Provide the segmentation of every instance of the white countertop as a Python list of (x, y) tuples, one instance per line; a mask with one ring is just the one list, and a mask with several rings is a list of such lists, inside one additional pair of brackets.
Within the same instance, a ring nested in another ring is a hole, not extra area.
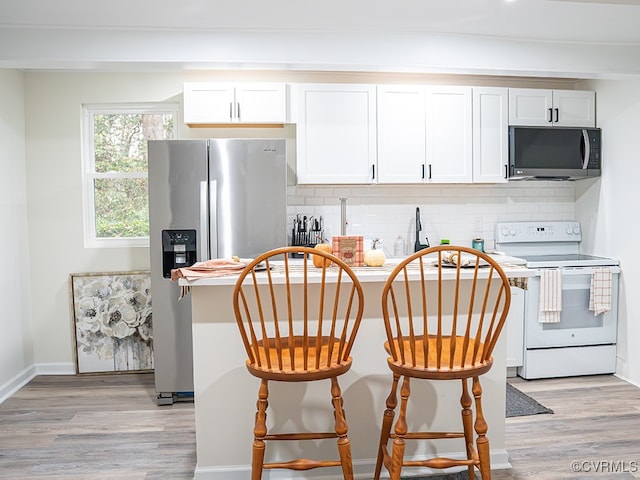
[[(387, 259), (384, 265), (379, 267), (352, 267), (361, 283), (386, 281), (390, 273), (403, 258), (396, 257)], [(535, 274), (535, 270), (527, 269), (524, 265), (524, 259), (502, 255), (489, 255), (501, 265), (507, 277), (528, 277)], [(204, 278), (195, 280), (179, 279), (179, 285), (195, 287), (201, 286), (234, 285), (237, 279), (237, 274), (224, 276)], [(302, 271), (302, 259), (289, 259), (291, 280), (295, 283), (303, 278)], [(314, 267), (309, 262), (310, 270), (307, 280), (312, 283), (319, 282), (321, 278), (321, 270)], [(284, 283), (284, 274), (280, 272), (278, 266), (283, 265), (282, 261), (272, 262), (277, 268), (271, 272), (272, 277), (276, 283)], [(329, 268), (327, 272), (329, 281), (337, 278), (337, 268)], [(473, 269), (463, 269), (463, 278), (467, 276), (471, 277)], [(456, 269), (452, 267), (444, 278), (454, 277)], [(409, 270), (410, 278), (418, 279), (419, 271), (416, 267), (415, 274)], [(433, 266), (427, 277), (436, 277), (437, 269)], [(266, 277), (266, 272), (259, 275)]]

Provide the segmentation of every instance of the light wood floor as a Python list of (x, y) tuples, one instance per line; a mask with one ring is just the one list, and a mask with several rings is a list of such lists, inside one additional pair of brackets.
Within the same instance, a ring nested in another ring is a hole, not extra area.
[[(195, 435), (192, 403), (177, 403), (172, 406), (156, 407), (154, 400), (153, 376), (149, 374), (97, 376), (38, 376), (0, 406), (0, 479), (24, 480), (37, 479), (93, 480), (192, 479), (195, 464)], [(555, 411), (553, 415), (507, 418), (507, 445), (513, 469), (494, 471), (493, 480), (631, 479), (640, 477), (640, 390), (613, 376), (594, 376), (562, 379), (527, 381), (520, 379), (509, 379), (520, 389)], [(591, 468), (590, 472), (574, 472), (571, 465), (574, 461)]]
[(195, 436), (193, 403), (176, 403), (171, 406), (156, 407), (153, 374), (128, 374), (124, 375), (76, 376), (38, 376), (0, 406), (0, 478), (16, 480), (39, 479), (90, 480), (192, 479), (195, 465)]
[[(526, 381), (519, 378), (509, 380), (518, 388), (552, 410), (553, 414), (508, 418), (506, 429), (506, 445), (513, 469), (497, 471), (491, 475), (494, 480), (521, 480), (525, 479), (548, 480), (593, 480), (597, 479), (620, 480), (640, 478), (640, 389), (612, 375)], [(583, 471), (575, 471), (571, 466), (575, 461)], [(612, 465), (606, 467), (605, 461)]]

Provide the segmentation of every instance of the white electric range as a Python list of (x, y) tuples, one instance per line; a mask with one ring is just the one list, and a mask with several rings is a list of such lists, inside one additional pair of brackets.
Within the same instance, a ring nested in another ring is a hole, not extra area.
[[(512, 256), (523, 258), (528, 268), (537, 270), (537, 274), (529, 278), (525, 295), (524, 334), (524, 352), (523, 365), (517, 370), (520, 376), (527, 379), (610, 373), (614, 373), (616, 368), (617, 310), (619, 261), (609, 258), (580, 254), (581, 231), (579, 222), (571, 221), (558, 222), (520, 222), (498, 223), (496, 227), (496, 248)], [(544, 269), (560, 269), (562, 308), (559, 323), (543, 323), (539, 322), (540, 300), (540, 278)], [(591, 279), (596, 269), (608, 269), (611, 273), (611, 307), (608, 312), (596, 315), (589, 308)]]

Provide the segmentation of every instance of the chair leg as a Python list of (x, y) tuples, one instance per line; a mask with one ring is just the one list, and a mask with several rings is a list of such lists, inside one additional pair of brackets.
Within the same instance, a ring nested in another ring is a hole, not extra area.
[(374, 480), (379, 480), (384, 459), (384, 452), (387, 448), (388, 440), (389, 439), (395, 413), (395, 409), (397, 405), (397, 388), (400, 376), (396, 374), (393, 374), (393, 380), (390, 393), (386, 401), (386, 408), (383, 417), (377, 460), (374, 476)]
[(348, 427), (345, 414), (343, 407), (343, 400), (337, 378), (331, 378), (331, 386), (332, 402), (334, 410), (335, 426), (335, 431), (338, 436), (337, 445), (340, 458), (343, 475), (344, 480), (353, 480), (353, 472), (352, 459), (350, 445), (350, 441), (348, 437)]
[[(472, 398), (469, 392), (467, 379), (462, 379), (462, 393), (460, 401), (462, 408), (461, 412), (463, 428), (465, 440), (467, 459), (473, 459), (473, 452), (472, 446), (474, 441), (473, 418), (473, 411), (471, 410)], [(469, 480), (474, 478), (474, 466), (469, 466), (468, 471)]]
[(410, 378), (405, 376), (401, 387), (400, 394), (401, 399), (399, 416), (394, 429), (395, 437), (393, 442), (390, 475), (390, 480), (400, 480), (403, 463), (405, 447), (405, 439), (408, 429), (406, 419), (406, 413), (409, 395), (410, 395)]
[(481, 396), (482, 398), (482, 388), (478, 377), (474, 377), (472, 390), (475, 398), (476, 412), (475, 430), (478, 436), (476, 442), (479, 460), (479, 467), (482, 480), (491, 480), (491, 473), (490, 450), (489, 441), (486, 435), (488, 427), (483, 414)]
[(260, 386), (257, 403), (257, 411), (255, 417), (254, 436), (252, 455), (251, 480), (261, 480), (265, 453), (265, 443), (264, 439), (267, 433), (266, 419), (267, 415), (266, 412), (268, 405), (268, 380), (263, 379)]

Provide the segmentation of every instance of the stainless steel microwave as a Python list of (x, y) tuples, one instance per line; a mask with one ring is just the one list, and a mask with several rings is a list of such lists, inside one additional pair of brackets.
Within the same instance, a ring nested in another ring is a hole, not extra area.
[(509, 131), (509, 180), (573, 180), (597, 177), (601, 175), (601, 129), (597, 128), (549, 127), (530, 127), (510, 126)]

